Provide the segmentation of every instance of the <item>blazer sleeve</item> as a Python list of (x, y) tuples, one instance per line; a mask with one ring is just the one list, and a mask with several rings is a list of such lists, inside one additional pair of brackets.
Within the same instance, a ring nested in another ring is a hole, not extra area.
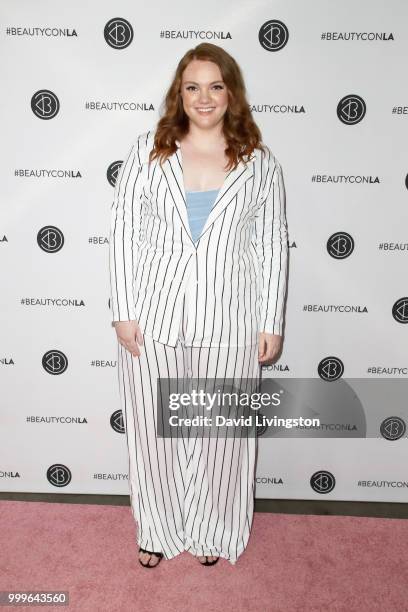
[(283, 329), (284, 305), (287, 283), (288, 261), (288, 235), (286, 215), (286, 195), (282, 169), (280, 163), (267, 147), (267, 153), (265, 157), (262, 196), (262, 204), (257, 212), (255, 224), (256, 244), (259, 265), (260, 317), (260, 332), (282, 335)]
[(135, 311), (134, 278), (135, 264), (138, 254), (138, 248), (141, 218), (141, 201), (143, 185), (142, 174), (142, 163), (140, 153), (139, 138), (133, 144), (121, 166), (115, 184), (113, 201), (111, 208), (109, 245), (109, 260), (112, 320), (117, 321), (136, 320)]

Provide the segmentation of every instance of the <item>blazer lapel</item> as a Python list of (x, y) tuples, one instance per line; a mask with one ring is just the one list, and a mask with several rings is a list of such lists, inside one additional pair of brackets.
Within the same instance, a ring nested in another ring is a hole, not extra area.
[(199, 241), (204, 234), (233, 199), (246, 180), (253, 176), (253, 158), (246, 164), (240, 160), (238, 165), (227, 174), (206, 220), (196, 244), (192, 238), (188, 217), (185, 188), (184, 183), (181, 153), (180, 152), (180, 143), (176, 140), (177, 149), (166, 161), (161, 168), (167, 182), (172, 199), (177, 210), (184, 228), (194, 246), (197, 247)]
[(190, 239), (194, 245), (189, 224), (185, 194), (182, 168), (180, 159), (177, 151), (169, 156), (161, 167), (161, 170), (165, 177), (172, 200), (180, 217), (183, 226)]

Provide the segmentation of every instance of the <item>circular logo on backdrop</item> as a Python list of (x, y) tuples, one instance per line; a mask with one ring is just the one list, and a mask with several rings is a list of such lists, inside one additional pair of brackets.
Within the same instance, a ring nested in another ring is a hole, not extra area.
[(115, 161), (110, 164), (107, 170), (107, 179), (110, 184), (110, 185), (114, 187), (116, 185), (116, 181), (123, 161)]
[(333, 474), (327, 471), (321, 470), (313, 474), (310, 479), (310, 485), (314, 491), (320, 494), (326, 494), (330, 492), (334, 489), (335, 483), (335, 478)]
[(343, 259), (349, 256), (353, 252), (354, 248), (354, 241), (351, 235), (342, 231), (340, 231), (335, 233), (330, 236), (327, 242), (327, 250), (329, 254), (333, 257), (337, 259)]
[(383, 421), (380, 426), (380, 432), (383, 437), (388, 440), (392, 441), (400, 439), (404, 435), (406, 431), (406, 425), (404, 421), (399, 417), (389, 417)]
[(38, 118), (46, 120), (51, 119), (55, 117), (59, 111), (60, 106), (59, 101), (55, 93), (49, 90), (43, 89), (44, 90), (39, 90), (35, 93), (33, 95), (31, 99), (31, 108), (33, 112)]
[(63, 247), (64, 243), (64, 237), (61, 231), (57, 227), (53, 226), (45, 226), (38, 231), (37, 238), (37, 242), (40, 248), (44, 251), (49, 253), (53, 253), (59, 251)]
[(360, 122), (364, 118), (366, 111), (366, 105), (364, 101), (360, 96), (351, 94), (342, 98), (339, 102), (337, 106), (337, 115), (340, 120), (345, 124), (349, 125), (353, 125)]
[(392, 315), (397, 322), (405, 324), (408, 323), (408, 297), (403, 297), (395, 302), (392, 308)]
[(48, 468), (47, 473), (47, 480), (54, 486), (58, 487), (62, 487), (66, 486), (71, 482), (72, 476), (71, 472), (67, 466), (60, 464), (54, 464)]
[(289, 36), (288, 28), (284, 23), (278, 20), (269, 20), (263, 24), (259, 30), (258, 36), (261, 46), (268, 51), (279, 51), (287, 44)]
[(326, 381), (332, 381), (337, 380), (343, 375), (344, 371), (344, 364), (338, 357), (330, 356), (320, 361), (317, 368), (319, 377)]
[(121, 409), (118, 409), (111, 415), (110, 420), (110, 424), (112, 428), (115, 432), (121, 433), (125, 433), (124, 421), (123, 417), (123, 413)]
[(66, 371), (68, 364), (68, 360), (65, 354), (58, 350), (50, 350), (45, 353), (42, 359), (42, 363), (43, 367), (47, 373), (54, 375), (58, 375), (63, 373)]
[(115, 49), (123, 49), (129, 46), (133, 39), (133, 29), (130, 23), (126, 20), (122, 18), (113, 18), (105, 24), (104, 33), (104, 38), (108, 45)]

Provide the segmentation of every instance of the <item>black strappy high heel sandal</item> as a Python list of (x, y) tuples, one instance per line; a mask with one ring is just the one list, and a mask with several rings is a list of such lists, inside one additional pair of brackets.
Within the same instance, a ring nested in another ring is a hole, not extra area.
[(210, 566), (214, 565), (219, 561), (219, 557), (218, 556), (215, 560), (211, 561), (208, 560), (208, 556), (213, 556), (211, 555), (205, 555), (206, 560), (205, 562), (199, 561), (200, 564), (206, 566)]
[(160, 562), (163, 557), (163, 553), (161, 552), (155, 552), (147, 550), (141, 547), (139, 547), (139, 552), (146, 553), (152, 555), (153, 555), (159, 558), (159, 562), (154, 565), (150, 565), (150, 558), (147, 563), (148, 564), (143, 563), (139, 557), (139, 563), (144, 567), (149, 568), (153, 568), (158, 566)]

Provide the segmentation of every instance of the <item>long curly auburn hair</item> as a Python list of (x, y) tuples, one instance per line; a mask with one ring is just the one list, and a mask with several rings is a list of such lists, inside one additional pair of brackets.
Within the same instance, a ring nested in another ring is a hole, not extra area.
[(149, 162), (158, 157), (160, 163), (164, 163), (168, 157), (177, 150), (176, 140), (180, 141), (189, 132), (189, 119), (184, 110), (180, 91), (183, 71), (192, 60), (208, 60), (218, 65), (228, 92), (228, 106), (223, 118), (223, 132), (227, 145), (225, 153), (228, 158), (227, 170), (236, 166), (239, 160), (247, 162), (255, 148), (264, 149), (261, 142), (262, 137), (259, 129), (252, 117), (246, 97), (246, 89), (241, 71), (236, 61), (222, 48), (212, 43), (202, 43), (194, 48), (187, 51), (178, 64), (171, 84), (167, 91), (164, 101), (164, 113), (157, 124), (153, 147), (149, 155)]

